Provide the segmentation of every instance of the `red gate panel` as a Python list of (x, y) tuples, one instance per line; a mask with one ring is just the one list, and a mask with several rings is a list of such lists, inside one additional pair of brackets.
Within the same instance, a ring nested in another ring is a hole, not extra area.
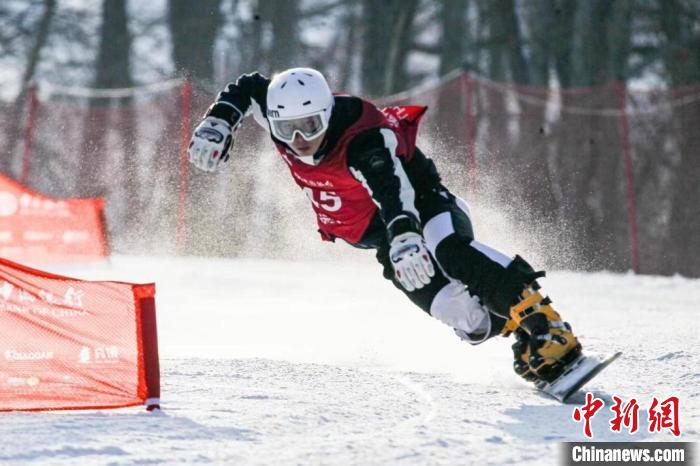
[(156, 285), (115, 282), (90, 282), (52, 274), (28, 268), (0, 258), (0, 410), (78, 409), (83, 408), (114, 408), (141, 404), (154, 405), (159, 403), (159, 373), (154, 298)]
[(53, 199), (31, 191), (15, 181), (0, 174), (0, 257), (32, 264), (61, 263), (80, 263), (104, 260), (108, 253), (102, 212), (104, 207), (104, 199)]

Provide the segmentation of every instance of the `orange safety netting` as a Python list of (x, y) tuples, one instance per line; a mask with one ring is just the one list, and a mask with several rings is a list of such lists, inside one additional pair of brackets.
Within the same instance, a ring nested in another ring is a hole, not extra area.
[(31, 410), (97, 408), (114, 408), (142, 404), (157, 405), (159, 395), (159, 371), (154, 298), (156, 285), (115, 282), (91, 282), (52, 274), (28, 268), (0, 258), (0, 410)]
[(105, 202), (101, 199), (53, 199), (31, 191), (17, 182), (0, 174), (0, 257), (16, 260), (26, 263), (79, 263), (102, 260), (108, 255), (102, 212)]

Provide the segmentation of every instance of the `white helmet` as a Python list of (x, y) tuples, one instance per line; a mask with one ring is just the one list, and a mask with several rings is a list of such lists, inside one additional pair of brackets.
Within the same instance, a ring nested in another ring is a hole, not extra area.
[(292, 142), (297, 132), (307, 141), (313, 140), (320, 136), (327, 130), (334, 102), (334, 97), (325, 79), (321, 73), (311, 68), (292, 68), (275, 76), (269, 84), (267, 94), (267, 117), (270, 123), (272, 134), (278, 139), (288, 143)]

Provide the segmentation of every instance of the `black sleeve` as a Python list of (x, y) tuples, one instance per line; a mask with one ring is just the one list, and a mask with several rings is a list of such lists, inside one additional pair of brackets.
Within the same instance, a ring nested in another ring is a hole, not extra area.
[(239, 77), (235, 83), (228, 84), (224, 90), (218, 94), (215, 102), (208, 109), (205, 116), (212, 116), (223, 119), (235, 127), (248, 112), (253, 100), (259, 105), (263, 113), (266, 114), (266, 107), (267, 89), (271, 80), (257, 72), (249, 74), (245, 74)]
[(373, 128), (356, 136), (350, 143), (348, 147), (348, 167), (355, 178), (363, 184), (379, 207), (382, 220), (387, 226), (387, 232), (389, 241), (399, 234), (409, 231), (420, 232), (419, 216), (415, 206), (415, 191), (412, 183), (407, 175), (402, 158), (392, 153), (396, 146), (389, 140), (393, 134), (383, 134), (381, 128)]

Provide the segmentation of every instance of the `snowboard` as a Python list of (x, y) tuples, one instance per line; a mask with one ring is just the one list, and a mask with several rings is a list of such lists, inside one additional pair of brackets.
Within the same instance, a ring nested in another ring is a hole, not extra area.
[(595, 355), (582, 355), (567, 365), (562, 374), (552, 382), (538, 382), (536, 385), (537, 389), (565, 404), (568, 399), (587, 383), (618, 358), (623, 352), (617, 352), (613, 354), (605, 356)]

